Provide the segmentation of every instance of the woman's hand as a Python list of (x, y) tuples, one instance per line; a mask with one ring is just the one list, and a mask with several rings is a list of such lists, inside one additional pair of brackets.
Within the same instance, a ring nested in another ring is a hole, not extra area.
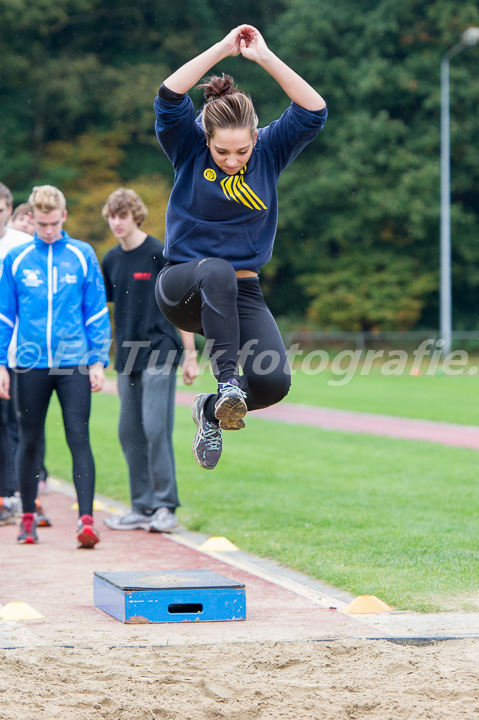
[(259, 31), (252, 26), (243, 25), (245, 26), (241, 26), (240, 45), (240, 52), (246, 59), (258, 62), (265, 59), (268, 52), (268, 48), (264, 39)]
[(234, 57), (240, 55), (240, 48), (241, 30), (242, 26), (238, 26), (232, 30), (223, 39), (219, 44), (220, 44), (223, 57), (227, 57), (230, 56)]
[(231, 56), (235, 57), (241, 54), (245, 57), (251, 60), (256, 60), (268, 49), (263, 38), (257, 29), (249, 25), (240, 25), (232, 30), (220, 43), (224, 57)]

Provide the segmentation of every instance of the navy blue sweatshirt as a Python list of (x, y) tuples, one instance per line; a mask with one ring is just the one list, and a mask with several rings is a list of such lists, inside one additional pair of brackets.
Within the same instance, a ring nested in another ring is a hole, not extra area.
[(174, 167), (175, 179), (167, 210), (164, 257), (169, 261), (177, 263), (205, 257), (218, 257), (229, 261), (236, 270), (257, 271), (270, 260), (276, 233), (278, 213), (277, 184), (280, 175), (308, 143), (312, 141), (323, 127), (327, 117), (327, 110), (309, 111), (293, 102), (278, 120), (258, 130), (258, 138), (248, 163), (234, 176), (227, 175), (216, 165), (209, 151), (201, 122), (197, 118), (191, 99), (186, 94), (173, 101), (158, 94), (154, 104), (156, 115), (155, 129), (159, 142)]

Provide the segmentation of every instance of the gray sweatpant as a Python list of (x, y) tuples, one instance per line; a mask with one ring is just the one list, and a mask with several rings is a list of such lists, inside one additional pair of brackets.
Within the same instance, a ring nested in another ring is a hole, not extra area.
[(162, 373), (163, 366), (128, 375), (118, 374), (118, 385), (121, 404), (119, 427), (119, 437), (129, 470), (130, 491), (132, 508), (138, 511), (150, 513), (161, 507), (167, 507), (174, 510), (179, 504), (175, 473), (175, 465), (172, 441), (176, 376), (176, 368), (169, 367), (168, 372)]

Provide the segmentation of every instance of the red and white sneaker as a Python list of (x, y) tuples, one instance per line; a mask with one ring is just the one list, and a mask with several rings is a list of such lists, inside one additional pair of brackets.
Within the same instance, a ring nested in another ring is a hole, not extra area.
[(93, 548), (100, 540), (99, 532), (93, 527), (93, 517), (90, 515), (82, 515), (78, 522), (78, 528), (76, 536), (80, 548)]
[(35, 520), (34, 513), (23, 513), (20, 525), (20, 532), (16, 539), (19, 544), (36, 544), (38, 541), (38, 537), (36, 531), (36, 524)]

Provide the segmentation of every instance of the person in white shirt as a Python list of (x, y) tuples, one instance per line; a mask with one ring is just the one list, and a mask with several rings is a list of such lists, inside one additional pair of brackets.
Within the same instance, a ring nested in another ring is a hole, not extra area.
[(32, 236), (27, 233), (16, 229), (7, 225), (13, 209), (13, 197), (10, 191), (4, 184), (0, 182), (0, 267), (3, 267), (3, 261), (7, 253), (13, 248), (30, 241)]
[[(15, 466), (15, 458), (19, 440), (19, 431), (12, 400), (2, 401), (3, 405), (1, 412), (0, 426), (2, 430), (2, 437), (0, 441), (0, 498), (6, 498), (0, 501), (0, 525), (9, 524), (15, 522), (15, 512), (19, 504), (14, 494), (18, 489)], [(31, 240), (34, 232), (29, 203), (21, 203), (12, 213), (13, 197), (11, 192), (4, 184), (0, 182), (0, 278), (2, 273), (3, 260), (10, 250)], [(41, 502), (37, 498), (37, 527), (48, 527), (52, 524), (44, 513)], [(47, 492), (47, 478), (48, 474), (43, 460), (40, 468), (39, 491)], [(9, 364), (11, 368), (14, 364), (16, 339), (16, 331), (9, 350)], [(44, 440), (40, 451), (43, 459), (45, 454), (45, 444)]]
[(29, 203), (22, 203), (15, 208), (8, 222), (8, 227), (27, 233), (33, 237), (34, 231), (34, 224)]
[[(15, 514), (18, 509), (18, 502), (14, 496), (17, 486), (15, 474), (14, 459), (15, 439), (12, 435), (10, 424), (13, 418), (13, 408), (10, 400), (0, 399), (0, 525), (15, 523)], [(10, 250), (31, 240), (31, 235), (8, 226), (7, 223), (12, 213), (13, 203), (13, 197), (8, 187), (0, 182), (0, 278), (3, 270), (3, 260)]]

